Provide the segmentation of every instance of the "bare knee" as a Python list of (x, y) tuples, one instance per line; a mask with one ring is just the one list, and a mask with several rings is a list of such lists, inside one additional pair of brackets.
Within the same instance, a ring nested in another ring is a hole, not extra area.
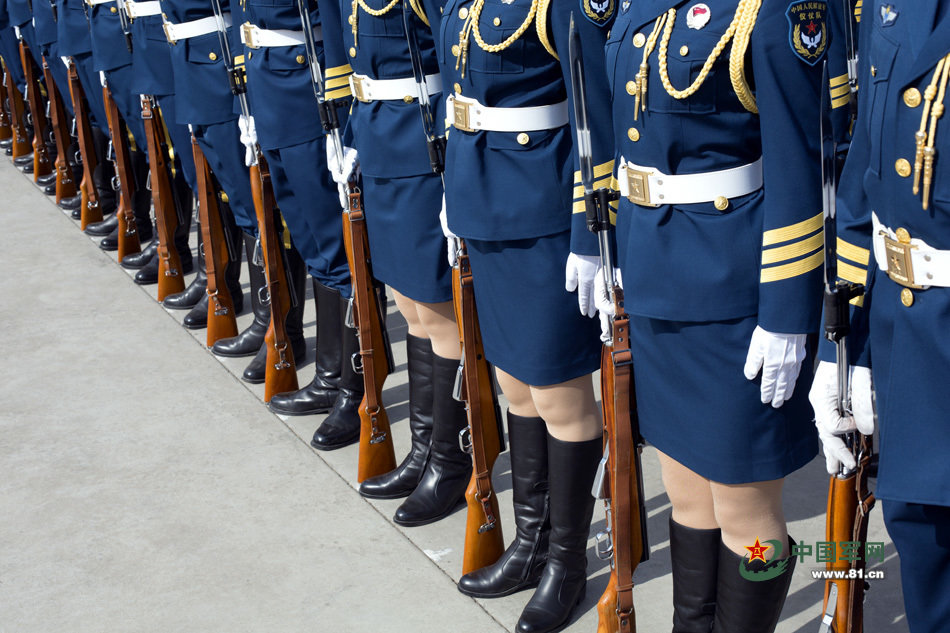
[(510, 412), (523, 417), (539, 417), (539, 413), (535, 407), (528, 385), (500, 369), (496, 367), (495, 370), (498, 382), (501, 389), (508, 401)]
[(428, 338), (428, 336), (417, 311), (416, 302), (394, 290), (392, 290), (397, 308), (407, 322), (408, 329), (408, 333), (413, 336), (421, 338)]
[(547, 425), (549, 433), (555, 438), (565, 441), (575, 442), (591, 440), (602, 435), (602, 424), (600, 412), (595, 400), (591, 376), (587, 375), (554, 385), (540, 387), (536, 386), (529, 387), (536, 409)]
[(443, 358), (457, 359), (461, 357), (459, 341), (458, 328), (455, 318), (453, 302), (431, 303), (416, 302), (415, 306), (421, 325), (432, 342), (434, 354)]

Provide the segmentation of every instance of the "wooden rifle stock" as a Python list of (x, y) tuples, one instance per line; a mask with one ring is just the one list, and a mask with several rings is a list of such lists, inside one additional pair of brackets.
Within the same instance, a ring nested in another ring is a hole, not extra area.
[(133, 196), (135, 192), (135, 181), (129, 151), (126, 127), (120, 116), (108, 85), (102, 87), (108, 126), (113, 145), (115, 170), (119, 185), (119, 201), (116, 212), (118, 223), (118, 242), (117, 259), (120, 263), (126, 255), (141, 252), (141, 247), (133, 211)]
[(81, 228), (85, 229), (88, 224), (101, 221), (103, 217), (98, 192), (95, 186), (93, 175), (98, 162), (95, 151), (91, 124), (89, 118), (89, 110), (84, 91), (79, 78), (75, 62), (71, 61), (68, 71), (71, 98), (73, 103), (77, 126), (78, 140), (83, 166), (83, 175), (80, 185), (80, 192), (82, 197), (81, 212)]
[(207, 292), (209, 299), (207, 315), (207, 331), (206, 344), (209, 348), (219, 339), (233, 337), (238, 333), (233, 301), (225, 281), (224, 274), (229, 258), (217, 198), (217, 192), (213, 184), (210, 167), (194, 136), (192, 136), (192, 145), (198, 185), (199, 211), (201, 226), (201, 236), (207, 275)]
[(0, 69), (4, 74), (4, 79), (0, 83), (0, 141), (4, 141), (13, 138), (13, 132), (11, 124), (10, 116), (7, 110), (8, 96), (6, 75), (8, 74), (5, 66), (0, 59)]
[[(57, 155), (54, 165), (56, 172), (56, 202), (59, 203), (62, 199), (75, 196), (77, 192), (72, 170), (69, 164), (67, 156), (70, 144), (69, 135), (69, 123), (62, 97), (55, 83), (47, 60), (43, 58), (43, 70), (50, 106), (50, 116), (53, 135), (57, 149)], [(120, 240), (120, 253), (121, 251), (121, 238)]]
[(612, 346), (604, 346), (601, 365), (601, 389), (607, 462), (605, 477), (605, 504), (607, 511), (607, 525), (611, 533), (612, 553), (611, 570), (607, 588), (598, 603), (598, 633), (632, 633), (637, 631), (632, 591), (633, 587), (632, 575), (637, 565), (650, 556), (646, 532), (646, 513), (643, 496), (639, 430), (634, 389), (632, 356), (629, 344), (629, 319), (624, 311), (622, 289), (614, 287), (615, 313), (612, 326)]
[(349, 209), (342, 214), (344, 244), (351, 275), (354, 315), (360, 346), (361, 367), (364, 383), (364, 395), (359, 407), (360, 433), (357, 479), (360, 483), (369, 478), (395, 470), (396, 464), (388, 415), (382, 403), (381, 394), (385, 380), (392, 368), (388, 338), (383, 326), (382, 313), (371, 270), (369, 245), (361, 193), (356, 184), (351, 182), (349, 186)]
[(40, 176), (46, 176), (52, 172), (52, 167), (46, 142), (47, 134), (45, 109), (43, 102), (39, 83), (33, 58), (28, 45), (25, 40), (21, 39), (19, 47), (20, 57), (26, 79), (27, 96), (30, 106), (34, 132), (32, 143), (33, 153), (33, 178), (35, 183)]
[(286, 318), (291, 303), (279, 234), (276, 228), (275, 215), (276, 204), (269, 169), (263, 156), (258, 148), (257, 154), (258, 164), (250, 167), (251, 188), (260, 235), (271, 315), (270, 322), (265, 337), (267, 356), (265, 368), (265, 402), (269, 402), (273, 395), (284, 392), (295, 391), (299, 388), (294, 358), (286, 330)]
[(147, 144), (152, 195), (157, 230), (159, 267), (158, 278), (158, 301), (162, 301), (168, 295), (180, 292), (185, 288), (180, 257), (174, 242), (174, 235), (178, 225), (178, 220), (167, 163), (167, 149), (162, 140), (163, 136), (161, 116), (153, 96), (143, 94), (141, 98), (143, 120)]
[(9, 70), (9, 68), (5, 68), (5, 78), (7, 97), (10, 108), (10, 123), (13, 134), (12, 157), (15, 159), (30, 153), (30, 142), (27, 136), (24, 120), (24, 105), (22, 96), (14, 81), (12, 74)]
[[(851, 542), (866, 543), (869, 513), (875, 503), (874, 495), (869, 491), (867, 467), (871, 461), (872, 437), (857, 434), (861, 447), (856, 469), (846, 477), (830, 476), (826, 523), (826, 541), (836, 543)], [(863, 604), (866, 585), (863, 576), (854, 578), (826, 579), (823, 603), (824, 618), (821, 630), (836, 633), (863, 633)], [(865, 551), (861, 551), (857, 560), (836, 560), (826, 563), (827, 571), (847, 573), (851, 570), (858, 570), (855, 576), (862, 576), (866, 565)], [(834, 598), (833, 613), (829, 613), (829, 601)]]
[(475, 301), (471, 268), (464, 246), (460, 244), (457, 266), (453, 270), (453, 294), (462, 350), (463, 386), (462, 395), (465, 399), (473, 467), (473, 473), (465, 494), (467, 509), (465, 540), (463, 555), (463, 575), (495, 563), (504, 552), (505, 547), (497, 497), (493, 489), (491, 477), (494, 464), (504, 447), (500, 413), (490, 367), (484, 355)]

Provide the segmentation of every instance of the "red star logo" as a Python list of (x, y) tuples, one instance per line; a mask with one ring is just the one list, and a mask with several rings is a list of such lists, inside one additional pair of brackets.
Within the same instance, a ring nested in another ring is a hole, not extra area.
[(753, 546), (744, 546), (750, 553), (749, 563), (757, 559), (761, 559), (763, 562), (767, 562), (764, 553), (772, 547), (768, 545), (763, 546), (757, 537)]
[(817, 31), (817, 26), (814, 21), (812, 21), (805, 25), (805, 27), (809, 34), (813, 34)]

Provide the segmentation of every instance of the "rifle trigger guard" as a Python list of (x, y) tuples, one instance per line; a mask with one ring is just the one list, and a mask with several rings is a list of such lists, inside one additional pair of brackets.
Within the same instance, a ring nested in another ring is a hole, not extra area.
[(471, 454), (473, 449), (473, 444), (472, 444), (470, 427), (466, 426), (459, 433), (459, 446), (461, 451), (467, 454)]
[(111, 185), (112, 189), (116, 192), (120, 191), (121, 187), (121, 182), (120, 177), (117, 175), (111, 179)]
[(344, 319), (344, 325), (348, 328), (352, 329), (356, 329), (354, 314), (354, 301), (352, 297), (348, 299)]
[(352, 355), (350, 360), (352, 369), (353, 369), (354, 373), (361, 375), (363, 374), (363, 367), (361, 354), (357, 352)]
[(597, 557), (601, 560), (610, 560), (613, 555), (613, 546), (611, 536), (609, 532), (605, 530), (598, 532), (595, 536), (595, 545)]
[(258, 289), (259, 301), (263, 306), (270, 306), (270, 294), (268, 289), (266, 285)]

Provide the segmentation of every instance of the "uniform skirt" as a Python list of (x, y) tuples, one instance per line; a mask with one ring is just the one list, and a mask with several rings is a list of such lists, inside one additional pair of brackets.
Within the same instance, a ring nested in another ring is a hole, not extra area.
[(525, 383), (534, 386), (554, 385), (591, 373), (599, 367), (601, 347), (599, 321), (580, 314), (576, 293), (568, 293), (564, 288), (564, 270), (570, 247), (570, 231), (542, 237), (509, 241), (465, 240), (472, 270), (475, 297), (486, 358), (495, 366)]
[(760, 400), (761, 375), (753, 381), (746, 380), (743, 369), (750, 339), (757, 322), (755, 316), (720, 322), (678, 322), (630, 316), (630, 340), (633, 354), (636, 396), (642, 436), (659, 450), (705, 478), (721, 483), (736, 484), (779, 479), (807, 464), (817, 454), (818, 444), (812, 411), (807, 399), (812, 377), (813, 355), (809, 354), (804, 363), (791, 398), (778, 410)]
[(374, 277), (412, 300), (425, 303), (438, 303), (452, 300), (451, 271), (447, 259), (446, 242), (439, 219), (443, 191), (440, 177), (434, 174), (428, 175), (394, 178), (363, 177), (363, 189), (367, 227)]

